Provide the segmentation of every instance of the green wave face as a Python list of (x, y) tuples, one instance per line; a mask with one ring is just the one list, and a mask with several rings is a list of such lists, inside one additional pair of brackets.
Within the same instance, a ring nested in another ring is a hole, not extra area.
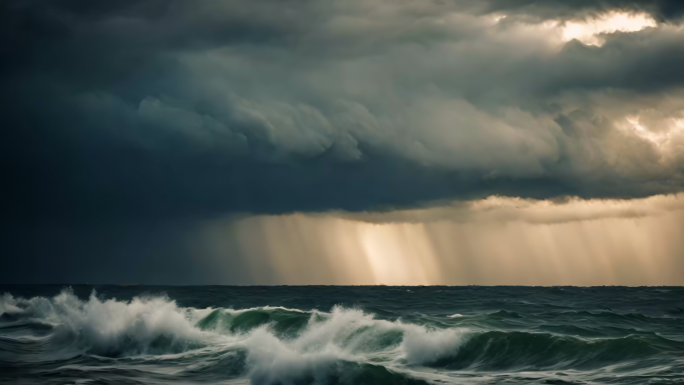
[(598, 339), (588, 340), (573, 337), (534, 333), (493, 331), (474, 335), (450, 357), (446, 357), (431, 364), (431, 366), (447, 368), (452, 370), (473, 369), (485, 371), (515, 370), (562, 370), (575, 369), (582, 370), (593, 369), (621, 362), (651, 359), (663, 353), (653, 342), (643, 337), (635, 336), (611, 339)]
[(218, 309), (213, 311), (208, 315), (197, 322), (197, 327), (202, 330), (236, 333), (246, 333), (263, 325), (269, 325), (274, 332), (282, 338), (291, 338), (297, 336), (308, 324), (312, 319), (312, 315), (308, 313), (276, 309), (272, 310), (249, 310), (241, 312), (236, 312), (223, 309)]

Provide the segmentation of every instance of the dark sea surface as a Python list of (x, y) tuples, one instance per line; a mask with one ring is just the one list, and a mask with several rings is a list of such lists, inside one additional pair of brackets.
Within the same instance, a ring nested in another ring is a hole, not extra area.
[(684, 384), (684, 288), (680, 287), (323, 287), (246, 287), (212, 286), (190, 287), (132, 286), (0, 286), (0, 351), (0, 384), (438, 384)]

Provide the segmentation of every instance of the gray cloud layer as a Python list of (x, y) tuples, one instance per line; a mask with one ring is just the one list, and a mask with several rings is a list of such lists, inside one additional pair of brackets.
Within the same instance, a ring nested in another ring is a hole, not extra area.
[[(195, 218), (234, 212), (277, 213), (294, 211), (381, 210), (447, 199), (471, 199), (495, 194), (539, 198), (573, 195), (584, 197), (635, 197), (682, 191), (684, 163), (683, 137), (677, 132), (684, 104), (684, 31), (678, 24), (684, 8), (679, 1), (465, 1), (457, 2), (209, 0), (131, 0), (114, 2), (15, 0), (0, 4), (2, 62), (0, 66), (3, 171), (10, 186), (8, 217), (61, 221)], [(607, 33), (600, 47), (562, 40), (562, 22), (589, 20), (609, 11), (649, 12), (660, 24), (633, 33)], [(636, 115), (643, 132), (631, 123)]]
[(528, 15), (532, 15), (549, 18), (555, 17), (570, 18), (584, 17), (601, 12), (611, 11), (615, 9), (634, 12), (647, 12), (659, 20), (664, 21), (679, 20), (684, 14), (684, 4), (676, 0), (578, 0), (569, 2), (560, 0), (492, 0), (481, 3), (486, 11), (502, 11)]

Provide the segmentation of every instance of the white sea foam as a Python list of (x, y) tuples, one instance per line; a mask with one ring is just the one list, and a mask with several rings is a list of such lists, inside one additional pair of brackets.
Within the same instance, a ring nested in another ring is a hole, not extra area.
[[(455, 353), (465, 334), (458, 330), (430, 330), (423, 326), (379, 319), (358, 309), (333, 308), (329, 313), (312, 310), (308, 323), (298, 332), (285, 339), (274, 331), (272, 324), (262, 325), (246, 332), (232, 333), (229, 328), (222, 327), (215, 330), (201, 330), (196, 323), (216, 309), (181, 308), (173, 301), (165, 297), (137, 297), (129, 301), (103, 300), (93, 294), (86, 300), (81, 300), (68, 290), (52, 298), (37, 297), (29, 299), (15, 298), (9, 295), (0, 297), (0, 311), (55, 326), (51, 339), (64, 349), (75, 349), (101, 355), (173, 354), (204, 346), (212, 346), (220, 350), (242, 349), (246, 354), (246, 370), (254, 384), (295, 381), (302, 375), (312, 376), (322, 382), (331, 373), (339, 374), (344, 372), (339, 365), (345, 362), (382, 364), (389, 367), (398, 367), (407, 362), (415, 365), (426, 364)], [(235, 310), (223, 309), (227, 314), (236, 315), (252, 310), (271, 311), (278, 310), (302, 312), (301, 310), (272, 307)]]
[(315, 383), (324, 382), (324, 378), (328, 376), (332, 365), (345, 358), (350, 359), (342, 350), (333, 345), (325, 345), (314, 351), (308, 352), (296, 349), (293, 345), (277, 338), (264, 327), (253, 331), (246, 343), (249, 353), (248, 363), (252, 369), (250, 375), (253, 382), (257, 384), (267, 384), (279, 382), (288, 383), (293, 382), (298, 378), (307, 373), (311, 373), (316, 379)]
[(80, 300), (70, 291), (66, 290), (51, 299), (36, 297), (30, 299), (14, 298), (6, 294), (0, 303), (0, 309), (9, 314), (19, 315), (40, 322), (54, 325), (53, 341), (61, 343), (97, 354), (140, 354), (153, 350), (155, 343), (161, 343), (161, 338), (166, 339), (162, 345), (171, 346), (177, 350), (188, 344), (195, 343), (200, 344), (215, 340), (216, 336), (197, 329), (194, 325), (195, 312), (178, 308), (175, 302), (163, 297), (137, 297), (129, 302), (112, 299), (102, 301), (93, 293), (87, 301)]
[(249, 376), (254, 384), (268, 384), (276, 382), (290, 383), (305, 375), (312, 377), (314, 383), (327, 383), (329, 376), (344, 376), (347, 372), (338, 365), (343, 362), (364, 363), (381, 352), (385, 354), (386, 364), (392, 365), (393, 361), (401, 356), (399, 348), (400, 338), (395, 342), (383, 345), (378, 343), (388, 333), (396, 333), (399, 338), (407, 326), (401, 323), (374, 319), (373, 316), (356, 309), (345, 309), (336, 307), (329, 313), (315, 312), (310, 319), (308, 326), (298, 337), (291, 340), (282, 340), (275, 337), (266, 326), (253, 330), (244, 343), (249, 353), (248, 361), (252, 369)]
[(23, 309), (19, 308), (17, 305), (17, 301), (10, 293), (5, 293), (0, 299), (0, 317), (4, 314), (11, 314), (9, 315), (19, 314), (23, 313)]
[(401, 348), (408, 363), (411, 364), (428, 364), (433, 363), (441, 359), (455, 355), (459, 347), (464, 341), (466, 334), (463, 329), (450, 329), (429, 331), (422, 327), (412, 327), (404, 336)]
[(255, 329), (244, 343), (249, 353), (249, 361), (253, 369), (251, 377), (254, 383), (270, 383), (276, 379), (285, 383), (307, 373), (315, 379), (314, 383), (325, 382), (324, 378), (332, 371), (341, 370), (335, 365), (342, 361), (359, 363), (383, 361), (385, 365), (396, 368), (404, 360), (410, 364), (428, 364), (440, 359), (454, 355), (465, 338), (465, 329), (430, 330), (422, 326), (376, 319), (371, 315), (356, 309), (347, 309), (336, 307), (329, 313), (325, 313), (325, 320), (316, 322), (313, 316), (307, 328), (296, 338), (289, 340), (282, 340), (275, 337), (266, 326)]
[(229, 313), (235, 315), (241, 314), (246, 312), (259, 310), (266, 311), (281, 310), (289, 312), (310, 313), (306, 311), (292, 308), (288, 308), (280, 306), (273, 306), (267, 305), (267, 306), (247, 308), (241, 309), (225, 309), (223, 310)]

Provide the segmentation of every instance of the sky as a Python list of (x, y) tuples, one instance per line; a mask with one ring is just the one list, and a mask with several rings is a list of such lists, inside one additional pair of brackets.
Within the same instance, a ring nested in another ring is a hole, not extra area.
[(425, 0), (125, 0), (110, 2), (79, 0), (12, 0), (0, 2), (0, 170), (4, 179), (0, 225), (0, 283), (272, 284), (684, 285), (684, 70), (684, 2), (677, 0)]

